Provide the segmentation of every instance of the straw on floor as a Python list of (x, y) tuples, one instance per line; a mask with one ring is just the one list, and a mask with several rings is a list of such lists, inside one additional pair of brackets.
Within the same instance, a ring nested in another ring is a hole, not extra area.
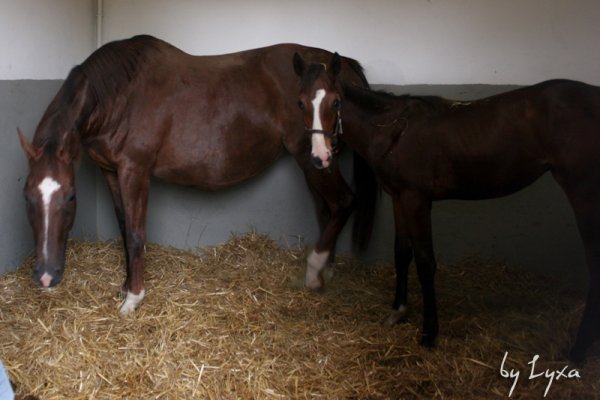
[(584, 367), (571, 366), (563, 357), (575, 333), (583, 308), (584, 292), (562, 289), (553, 281), (471, 259), (452, 266), (441, 265), (437, 277), (440, 331), (437, 349), (425, 350), (417, 344), (421, 321), (421, 303), (418, 282), (412, 272), (410, 284), (410, 311), (406, 322), (390, 328), (382, 324), (389, 312), (394, 288), (394, 273), (391, 264), (366, 265), (348, 257), (337, 258), (335, 274), (322, 294), (303, 291), (304, 253), (299, 249), (282, 248), (260, 233), (233, 236), (226, 244), (190, 252), (149, 244), (146, 254), (146, 299), (134, 316), (120, 318), (118, 293), (124, 274), (122, 245), (118, 242), (69, 242), (66, 275), (57, 289), (39, 290), (30, 279), (31, 259), (15, 272), (0, 276), (0, 355), (20, 398), (61, 399), (336, 399), (507, 398), (514, 379), (503, 377), (499, 369), (507, 351), (506, 368), (521, 371), (512, 398), (542, 398), (550, 380), (543, 377), (530, 378), (532, 357), (539, 354), (534, 373), (576, 368), (578, 377), (553, 379), (546, 399), (591, 399), (600, 397), (600, 346), (594, 347)]

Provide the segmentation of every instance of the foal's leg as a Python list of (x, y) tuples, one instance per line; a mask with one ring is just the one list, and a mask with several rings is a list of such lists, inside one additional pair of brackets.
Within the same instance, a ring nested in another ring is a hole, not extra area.
[(423, 302), (423, 329), (421, 341), (421, 345), (428, 347), (433, 347), (438, 333), (438, 325), (434, 279), (437, 266), (434, 254), (433, 247), (431, 221), (431, 200), (419, 193), (415, 192), (406, 192), (401, 195), (400, 200), (403, 212), (414, 253), (418, 276), (422, 290)]
[(144, 298), (144, 275), (143, 257), (146, 235), (145, 227), (149, 184), (150, 179), (147, 171), (140, 168), (128, 167), (118, 171), (118, 181), (122, 197), (122, 201), (125, 220), (126, 241), (125, 245), (129, 256), (127, 268), (128, 278), (124, 284), (127, 293), (125, 301), (120, 310), (122, 315), (131, 314)]
[(396, 275), (396, 288), (395, 297), (393, 305), (394, 310), (386, 320), (386, 325), (393, 325), (403, 320), (407, 312), (407, 293), (408, 269), (413, 257), (413, 252), (409, 240), (402, 208), (399, 198), (393, 198), (393, 204), (395, 227), (395, 235), (394, 256)]
[(113, 204), (124, 246), (126, 259), (125, 270), (126, 268), (126, 279), (122, 288), (121, 289), (121, 295), (125, 298), (130, 279), (128, 266), (129, 264), (129, 252), (127, 246), (127, 239), (125, 223), (125, 219), (121, 194), (117, 174), (113, 171), (101, 170), (107, 182), (108, 187), (112, 197)]
[(600, 338), (600, 192), (591, 194), (589, 189), (584, 193), (572, 190), (565, 190), (573, 207), (581, 237), (584, 245), (585, 255), (590, 277), (586, 305), (575, 342), (569, 354), (569, 358), (577, 363), (584, 360), (586, 350), (592, 345), (594, 341)]
[(337, 239), (353, 209), (353, 193), (346, 183), (338, 168), (336, 162), (329, 170), (317, 170), (311, 165), (304, 169), (305, 177), (316, 203), (319, 223), (321, 229), (320, 236), (307, 260), (307, 266), (305, 278), (305, 286), (310, 289), (317, 290), (323, 287), (322, 272), (328, 261), (333, 256)]

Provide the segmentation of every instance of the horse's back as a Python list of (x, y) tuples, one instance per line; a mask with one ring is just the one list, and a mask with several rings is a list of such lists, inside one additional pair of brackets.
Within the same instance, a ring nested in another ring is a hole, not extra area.
[[(228, 54), (195, 56), (182, 51), (164, 41), (148, 36), (138, 36), (132, 38), (107, 44), (91, 55), (84, 63), (105, 111), (101, 130), (89, 143), (92, 159), (109, 169), (118, 169), (120, 163), (135, 163), (144, 168), (151, 168), (152, 175), (170, 182), (213, 190), (239, 183), (259, 173), (271, 164), (287, 149), (301, 141), (303, 129), (302, 120), (297, 115), (296, 97), (298, 89), (298, 81), (292, 69), (293, 54), (297, 52), (312, 60), (327, 62), (331, 54), (325, 50), (294, 44), (280, 44)], [(345, 65), (343, 74), (358, 83), (362, 78), (357, 70)]]

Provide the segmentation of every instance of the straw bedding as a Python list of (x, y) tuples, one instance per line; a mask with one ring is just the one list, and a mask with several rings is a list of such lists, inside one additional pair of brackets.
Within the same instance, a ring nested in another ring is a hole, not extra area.
[[(64, 399), (266, 399), (319, 398), (334, 399), (507, 398), (513, 380), (501, 377), (500, 366), (505, 352), (509, 352), (506, 367), (521, 371), (512, 398), (543, 398), (548, 378), (529, 379), (532, 356), (540, 355), (534, 371), (560, 370), (569, 363), (562, 357), (575, 333), (583, 308), (584, 293), (564, 290), (548, 280), (508, 270), (505, 266), (468, 260), (457, 265), (440, 266), (437, 282), (440, 323), (438, 347), (431, 352), (416, 344), (421, 322), (419, 285), (412, 272), (410, 284), (410, 309), (407, 322), (393, 327), (383, 326), (394, 292), (394, 271), (390, 264), (364, 265), (351, 258), (338, 257), (333, 278), (323, 293), (311, 293), (301, 289), (305, 258), (301, 249), (282, 248), (259, 233), (234, 236), (223, 245), (189, 252), (149, 244), (146, 254), (146, 300), (133, 317), (120, 318), (118, 291), (123, 278), (124, 258), (120, 242), (69, 242), (65, 279), (56, 290), (37, 290), (30, 279), (31, 259), (15, 272), (0, 277), (0, 355), (15, 386), (17, 398)], [(546, 398), (565, 399), (599, 398), (600, 394), (600, 352), (597, 345), (590, 353), (588, 363), (576, 368), (581, 379), (560, 379), (553, 382)]]

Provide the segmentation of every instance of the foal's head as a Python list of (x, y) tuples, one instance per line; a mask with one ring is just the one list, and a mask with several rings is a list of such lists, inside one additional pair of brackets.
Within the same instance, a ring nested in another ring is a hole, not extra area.
[(341, 98), (335, 86), (336, 79), (341, 70), (341, 57), (335, 52), (329, 64), (307, 64), (297, 52), (293, 59), (294, 69), (297, 75), (301, 77), (301, 86), (298, 104), (303, 113), (306, 132), (310, 134), (312, 147), (311, 154), (311, 160), (318, 169), (327, 168), (331, 164), (333, 151), (337, 140), (337, 135), (341, 133), (341, 120), (340, 116)]
[(34, 232), (34, 237), (36, 260), (33, 272), (33, 280), (42, 287), (46, 288), (54, 286), (60, 282), (63, 276), (65, 257), (66, 241), (74, 220), (76, 208), (75, 186), (74, 179), (74, 163), (71, 155), (63, 148), (53, 142), (47, 142), (39, 148), (31, 143), (19, 131), (19, 136), (22, 147), (28, 159), (30, 171), (25, 184), (24, 191), (27, 215)]

